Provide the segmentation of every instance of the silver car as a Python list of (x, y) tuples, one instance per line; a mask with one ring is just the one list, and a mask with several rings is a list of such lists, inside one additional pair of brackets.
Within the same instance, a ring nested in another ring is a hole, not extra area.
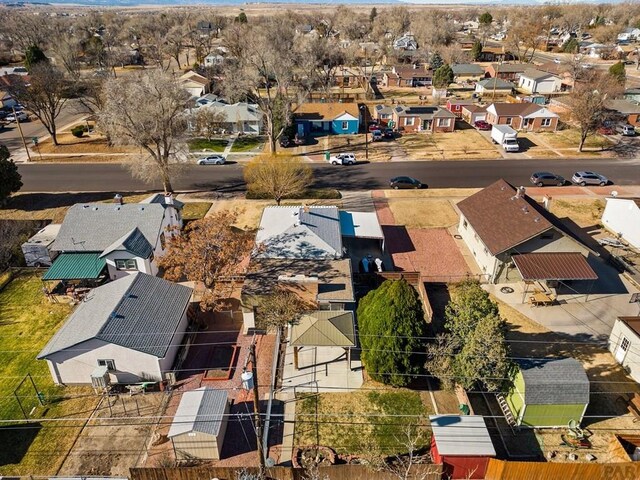
[(221, 165), (225, 164), (226, 160), (224, 156), (220, 155), (211, 155), (206, 157), (200, 158), (197, 162), (198, 165)]
[(604, 186), (608, 184), (609, 180), (604, 176), (594, 172), (586, 171), (580, 171), (573, 174), (572, 181), (574, 183), (582, 186), (589, 185), (597, 185)]

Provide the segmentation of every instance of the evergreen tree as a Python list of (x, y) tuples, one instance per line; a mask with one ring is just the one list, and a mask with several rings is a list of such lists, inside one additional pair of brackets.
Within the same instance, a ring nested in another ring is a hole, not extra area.
[(491, 24), (493, 20), (493, 19), (492, 15), (488, 12), (484, 12), (486, 13), (481, 14), (479, 18), (479, 24), (483, 26), (487, 26)]
[(609, 73), (613, 79), (622, 85), (625, 85), (626, 77), (625, 67), (624, 62), (620, 61), (609, 68)]
[(362, 361), (370, 377), (389, 385), (398, 386), (407, 385), (422, 369), (425, 346), (424, 338), (428, 333), (421, 301), (417, 292), (404, 280), (387, 280), (378, 288), (370, 292), (360, 301), (357, 312), (362, 350)]
[(11, 194), (17, 192), (22, 186), (21, 176), (15, 163), (10, 158), (10, 153), (5, 145), (0, 145), (0, 205), (4, 205)]
[(448, 64), (444, 64), (435, 71), (433, 77), (433, 86), (436, 88), (445, 88), (454, 81), (454, 74), (452, 68)]
[(370, 23), (373, 23), (378, 14), (376, 7), (372, 7), (372, 8), (369, 15), (369, 19)]
[(35, 45), (30, 45), (27, 49), (25, 53), (25, 66), (28, 71), (31, 71), (31, 69), (36, 63), (44, 62), (48, 60), (44, 53), (39, 46)]
[(237, 16), (235, 17), (234, 22), (237, 23), (246, 24), (248, 21), (247, 17), (245, 13), (246, 12), (242, 12)]
[(431, 69), (435, 71), (436, 70), (441, 67), (444, 63), (443, 59), (442, 58), (438, 52), (436, 52), (432, 54), (430, 64)]
[(471, 50), (471, 54), (474, 61), (478, 61), (480, 58), (482, 53), (483, 47), (481, 42), (480, 41), (476, 41), (473, 45)]
[(561, 48), (562, 52), (567, 53), (576, 53), (578, 52), (579, 44), (578, 40), (574, 37), (570, 37), (566, 42), (565, 41)]

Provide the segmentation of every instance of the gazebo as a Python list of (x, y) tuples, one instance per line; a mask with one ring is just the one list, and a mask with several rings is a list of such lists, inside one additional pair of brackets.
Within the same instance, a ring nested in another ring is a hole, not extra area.
[[(512, 260), (525, 285), (522, 302), (524, 303), (529, 292), (529, 286), (537, 282), (544, 282), (549, 288), (554, 288), (559, 284), (565, 284), (570, 281), (590, 281), (589, 293), (598, 276), (581, 253), (577, 252), (536, 252), (513, 255)], [(540, 292), (535, 290), (530, 298), (530, 302), (535, 305), (545, 305), (555, 302), (555, 296), (548, 295), (544, 292)]]

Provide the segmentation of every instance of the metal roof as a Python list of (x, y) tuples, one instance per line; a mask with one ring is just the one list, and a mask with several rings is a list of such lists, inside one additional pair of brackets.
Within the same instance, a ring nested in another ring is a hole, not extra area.
[[(137, 272), (96, 288), (90, 292), (39, 354), (37, 358), (44, 358), (56, 352), (64, 350), (94, 338), (161, 358), (165, 356), (190, 300), (192, 290), (185, 286), (172, 283), (154, 276)], [(77, 354), (81, 354), (83, 350), (79, 349)]]
[(353, 312), (349, 311), (341, 311), (319, 310), (302, 316), (298, 322), (292, 326), (290, 344), (293, 346), (314, 346), (351, 347), (355, 346), (355, 329)]
[(149, 243), (140, 230), (137, 227), (128, 232), (105, 249), (100, 256), (104, 257), (110, 253), (116, 251), (125, 251), (133, 254), (141, 258), (149, 258), (153, 251), (153, 246)]
[(158, 203), (140, 204), (123, 204), (95, 203), (91, 204), (75, 204), (68, 211), (63, 222), (59, 233), (51, 248), (55, 251), (82, 252), (101, 252), (110, 246), (116, 241), (135, 228), (138, 228), (150, 244), (155, 246), (161, 232), (165, 206)]
[(513, 261), (524, 280), (596, 280), (598, 276), (588, 263), (586, 258), (579, 252), (562, 252), (536, 253), (538, 252), (515, 255), (511, 256)]
[(99, 253), (61, 253), (55, 260), (53, 264), (47, 271), (42, 278), (44, 280), (70, 280), (97, 279), (107, 264), (105, 258), (100, 258)]
[(617, 319), (624, 323), (630, 329), (640, 338), (640, 316), (621, 316)]
[(524, 398), (525, 405), (579, 405), (588, 404), (590, 387), (589, 380), (581, 363), (572, 358), (555, 359), (551, 358), (543, 358), (539, 359), (530, 359), (518, 361), (525, 385)]
[(485, 456), (492, 457), (497, 454), (494, 447), (483, 417), (471, 415), (467, 416), (453, 415), (431, 415), (429, 418), (437, 450), (440, 455), (457, 456)]
[(367, 212), (339, 211), (341, 234), (346, 237), (384, 239), (383, 232), (375, 212)]
[(167, 436), (171, 438), (185, 433), (196, 432), (217, 436), (220, 432), (223, 421), (228, 399), (228, 395), (226, 391), (206, 387), (202, 387), (195, 390), (185, 392), (182, 396)]

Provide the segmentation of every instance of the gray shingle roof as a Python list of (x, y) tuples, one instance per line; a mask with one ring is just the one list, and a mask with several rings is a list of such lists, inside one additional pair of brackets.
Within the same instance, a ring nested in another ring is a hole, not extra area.
[(525, 384), (524, 400), (526, 405), (540, 405), (544, 404), (559, 405), (575, 405), (588, 404), (590, 387), (589, 381), (582, 364), (573, 358), (555, 359), (542, 358), (536, 359), (522, 360), (518, 362)]
[(477, 83), (484, 88), (494, 88), (494, 83), (496, 84), (495, 88), (502, 89), (513, 88), (513, 84), (504, 80), (500, 79), (492, 78), (482, 80)]
[(191, 289), (144, 273), (134, 273), (92, 290), (43, 349), (37, 358), (44, 358), (56, 352), (67, 349), (94, 338), (162, 358), (166, 353), (191, 297)]
[(165, 208), (172, 206), (180, 210), (184, 207), (184, 203), (172, 197), (172, 204), (166, 203), (165, 197), (163, 193), (156, 193), (138, 203), (145, 204), (157, 204), (161, 205)]
[(55, 251), (69, 251), (102, 252), (116, 241), (137, 227), (151, 245), (155, 245), (160, 234), (164, 215), (164, 206), (158, 203), (144, 204), (126, 204), (122, 205), (99, 203), (92, 204), (77, 204), (71, 207), (66, 215), (56, 239), (51, 248)]
[(484, 74), (484, 69), (476, 64), (456, 64), (451, 66), (454, 75), (466, 74), (473, 75), (479, 75)]
[(544, 78), (556, 76), (554, 74), (542, 71), (535, 69), (528, 69), (522, 73), (521, 77), (523, 77), (531, 79), (535, 81), (540, 80)]
[(103, 257), (114, 251), (126, 251), (135, 255), (141, 258), (149, 258), (149, 257), (153, 251), (153, 246), (149, 243), (140, 230), (137, 227), (132, 230), (121, 237), (103, 251), (100, 257)]
[(197, 432), (217, 436), (220, 432), (224, 417), (228, 396), (227, 391), (206, 387), (202, 387), (195, 390), (185, 392), (182, 397), (167, 436), (171, 438), (184, 433)]

